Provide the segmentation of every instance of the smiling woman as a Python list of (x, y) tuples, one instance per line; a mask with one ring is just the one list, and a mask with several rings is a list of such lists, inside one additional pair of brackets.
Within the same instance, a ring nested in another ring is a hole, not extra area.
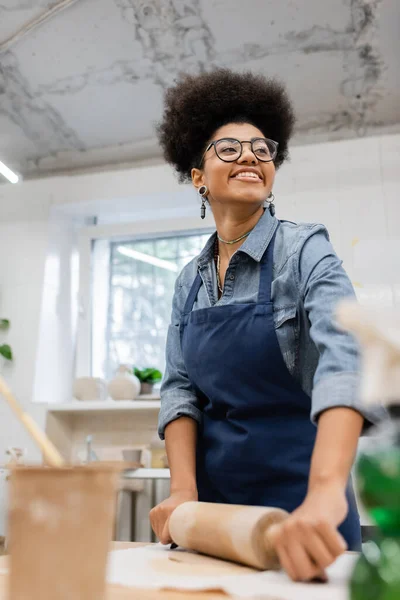
[(383, 417), (384, 411), (365, 408), (358, 399), (358, 349), (352, 338), (334, 327), (333, 316), (338, 301), (355, 293), (322, 225), (292, 223), (276, 219), (270, 202), (277, 170), (286, 158), (295, 115), (282, 83), (258, 75), (218, 70), (196, 76), (184, 76), (165, 96), (165, 112), (158, 131), (166, 160), (172, 164), (182, 181), (190, 180), (202, 198), (201, 217), (208, 201), (217, 229), (198, 256), (185, 266), (176, 283), (166, 350), (166, 369), (161, 389), (160, 436), (165, 438), (171, 474), (171, 497), (151, 511), (152, 526), (162, 542), (169, 542), (169, 517), (174, 507), (188, 500), (234, 504), (276, 506), (292, 514), (273, 531), (273, 543), (283, 566), (293, 579), (324, 578), (324, 570), (345, 548), (356, 549), (361, 545), (360, 524), (349, 474), (362, 426)]
[(295, 119), (293, 109), (283, 85), (276, 80), (249, 73), (244, 75), (223, 69), (219, 69), (199, 76), (185, 75), (177, 86), (167, 90), (164, 117), (158, 128), (160, 141), (163, 147), (166, 160), (173, 165), (182, 181), (190, 181), (192, 168), (201, 166), (204, 155), (218, 139), (217, 130), (224, 125), (235, 123), (251, 123), (258, 131), (258, 136), (272, 140), (276, 150), (274, 158), (275, 167), (279, 167), (288, 156), (288, 142), (292, 132)]
[[(199, 76), (185, 75), (176, 87), (167, 91), (164, 118), (158, 129), (166, 160), (174, 166), (181, 181), (191, 180), (200, 193), (202, 200), (202, 219), (205, 214), (205, 201), (211, 206), (215, 219), (220, 222), (219, 233), (225, 240), (223, 220), (226, 208), (235, 204), (240, 211), (243, 201), (252, 206), (251, 226), (260, 218), (260, 203), (271, 197), (276, 170), (288, 156), (288, 142), (292, 132), (295, 119), (294, 112), (284, 87), (279, 81), (248, 73), (242, 75), (222, 68)], [(220, 248), (219, 272), (221, 288), (230, 256), (226, 248)]]
[[(195, 167), (192, 171), (192, 179), (195, 186), (206, 185), (210, 191), (208, 200), (212, 206), (214, 217), (218, 219), (218, 214), (225, 211), (227, 205), (246, 202), (250, 204), (263, 202), (271, 193), (275, 175), (275, 167), (272, 159), (277, 153), (278, 144), (262, 136), (261, 130), (249, 123), (230, 123), (218, 128), (214, 134), (216, 141), (209, 145), (202, 161), (201, 169)], [(256, 161), (251, 160), (251, 156), (255, 157)]]

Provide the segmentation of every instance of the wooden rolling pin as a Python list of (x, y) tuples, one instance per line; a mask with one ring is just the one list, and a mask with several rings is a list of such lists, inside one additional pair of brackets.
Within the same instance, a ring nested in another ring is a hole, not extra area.
[(279, 568), (278, 558), (268, 538), (268, 530), (271, 525), (282, 522), (290, 514), (283, 510), (278, 508), (219, 504), (196, 502), (186, 502), (176, 508), (170, 518), (169, 527), (172, 540), (180, 547), (193, 550), (216, 557), (240, 563), (262, 570)]
[(31, 416), (24, 411), (12, 393), (4, 379), (0, 375), (0, 394), (3, 395), (9, 405), (27, 431), (31, 436), (42, 452), (45, 462), (50, 466), (57, 467), (61, 467), (65, 465), (65, 461), (56, 448), (47, 436), (38, 426)]

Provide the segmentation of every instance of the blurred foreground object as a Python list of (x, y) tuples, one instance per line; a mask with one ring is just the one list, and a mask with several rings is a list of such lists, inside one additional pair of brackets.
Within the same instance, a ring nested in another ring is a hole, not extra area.
[(377, 538), (364, 546), (363, 553), (356, 565), (350, 584), (351, 600), (398, 600), (400, 596), (400, 312), (392, 310), (371, 310), (354, 303), (345, 303), (339, 306), (337, 314), (339, 324), (355, 336), (360, 345), (361, 355), (361, 382), (360, 391), (361, 399), (367, 403), (380, 402), (387, 406), (391, 419), (383, 422), (370, 430), (371, 439), (367, 449), (360, 455), (356, 468), (360, 496), (369, 515), (379, 528)]

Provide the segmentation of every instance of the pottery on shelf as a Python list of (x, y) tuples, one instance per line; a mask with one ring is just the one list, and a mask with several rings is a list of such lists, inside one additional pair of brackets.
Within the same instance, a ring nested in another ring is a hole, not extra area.
[(108, 392), (113, 400), (135, 400), (139, 395), (141, 386), (139, 380), (131, 371), (128, 367), (121, 365), (118, 369), (115, 377), (108, 383)]
[(123, 459), (124, 461), (141, 463), (142, 454), (143, 450), (142, 448), (138, 448), (132, 449), (133, 448), (129, 448), (127, 449), (123, 449), (122, 452)]
[(168, 465), (165, 445), (165, 441), (160, 440), (159, 436), (156, 431), (152, 436), (150, 441), (151, 461), (151, 468), (166, 468), (167, 464)]
[(84, 401), (102, 401), (107, 399), (107, 385), (106, 381), (100, 378), (90, 377), (80, 377), (75, 379), (73, 385), (73, 395), (77, 400)]
[(146, 382), (141, 382), (140, 394), (143, 395), (152, 394), (153, 392), (153, 390), (154, 384)]

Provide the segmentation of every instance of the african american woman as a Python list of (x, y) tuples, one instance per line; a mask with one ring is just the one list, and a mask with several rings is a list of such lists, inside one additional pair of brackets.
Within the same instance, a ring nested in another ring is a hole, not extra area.
[(195, 76), (184, 75), (166, 94), (164, 115), (158, 131), (166, 160), (176, 169), (181, 181), (190, 181), (199, 192), (201, 203), (199, 218), (210, 209), (217, 227), (200, 254), (185, 267), (177, 279), (166, 349), (166, 370), (162, 384), (159, 435), (165, 439), (171, 474), (171, 495), (149, 513), (153, 529), (162, 543), (170, 542), (168, 523), (173, 508), (188, 500), (280, 507), (291, 513), (286, 521), (272, 530), (273, 541), (283, 567), (293, 580), (324, 579), (326, 569), (344, 550), (361, 548), (360, 524), (350, 474), (361, 430), (384, 416), (383, 409), (362, 406), (358, 398), (358, 349), (350, 336), (334, 327), (334, 311), (339, 300), (354, 296), (353, 288), (330, 242), (324, 225), (296, 223), (276, 219), (273, 191), (276, 171), (286, 159), (295, 117), (292, 106), (282, 83), (257, 75), (220, 69)]

